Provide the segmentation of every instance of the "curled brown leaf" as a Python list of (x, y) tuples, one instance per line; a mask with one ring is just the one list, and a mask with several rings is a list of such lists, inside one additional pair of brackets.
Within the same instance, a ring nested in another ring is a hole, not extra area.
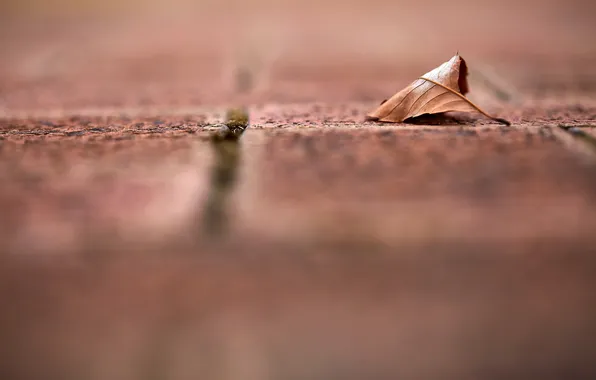
[(455, 55), (454, 57), (421, 77), (383, 103), (374, 111), (367, 116), (371, 120), (385, 122), (402, 122), (407, 119), (426, 114), (434, 114), (452, 111), (467, 112), (478, 112), (491, 119), (510, 126), (509, 121), (491, 116), (464, 96), (470, 90), (467, 81), (467, 64), (461, 56)]

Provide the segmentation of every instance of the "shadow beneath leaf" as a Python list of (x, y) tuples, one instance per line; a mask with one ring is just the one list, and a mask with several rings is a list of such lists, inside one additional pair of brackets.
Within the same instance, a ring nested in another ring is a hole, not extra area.
[(450, 113), (429, 114), (425, 114), (417, 117), (406, 119), (403, 123), (418, 125), (441, 125), (446, 126), (455, 125), (459, 126), (464, 125), (468, 125), (472, 126), (476, 124), (479, 118), (477, 118), (465, 113), (450, 112)]

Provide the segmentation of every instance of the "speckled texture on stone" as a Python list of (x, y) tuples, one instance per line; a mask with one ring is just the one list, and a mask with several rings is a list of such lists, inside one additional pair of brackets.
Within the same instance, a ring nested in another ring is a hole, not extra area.
[[(24, 0), (14, 14), (0, 4), (0, 361), (1, 379), (175, 379), (269, 380), (276, 379), (594, 379), (595, 332), (596, 152), (573, 132), (574, 128), (592, 136), (596, 127), (596, 67), (594, 0), (412, 1), (267, 0), (198, 2), (123, 2), (54, 2)], [(470, 66), (470, 98), (493, 115), (509, 119), (514, 126), (506, 129), (475, 114), (420, 118), (415, 124), (388, 125), (364, 122), (364, 114), (410, 82), (459, 50)], [(209, 136), (224, 121), (227, 107), (249, 105), (251, 124), (241, 139), (237, 186), (230, 197), (210, 204), (227, 205), (230, 223), (227, 238), (216, 242), (203, 234), (204, 210), (218, 172)], [(235, 94), (234, 74), (255, 63), (252, 93)], [(69, 4), (72, 13), (61, 14), (56, 3)], [(27, 5), (38, 15), (25, 17)]]

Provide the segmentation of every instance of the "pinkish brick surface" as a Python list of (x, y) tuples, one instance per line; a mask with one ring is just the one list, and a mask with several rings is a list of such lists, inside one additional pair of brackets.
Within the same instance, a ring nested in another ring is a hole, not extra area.
[[(202, 2), (140, 5), (133, 0), (104, 8), (91, 1), (71, 5), (70, 13), (30, 0), (0, 7), (0, 298), (0, 379), (379, 379), (594, 378), (594, 256), (596, 221), (596, 149), (573, 132), (573, 127), (595, 137), (596, 97), (594, 4), (590, 1), (365, 1)], [(491, 113), (513, 122), (507, 129), (476, 115), (426, 117), (414, 124), (381, 125), (364, 121), (364, 115), (381, 101), (460, 50), (471, 68), (471, 98)], [(214, 155), (208, 136), (223, 119), (228, 104), (250, 103), (251, 126), (242, 137), (238, 180), (228, 200), (229, 230), (221, 241), (204, 234), (204, 211), (213, 197)], [(234, 69), (248, 66), (256, 83), (251, 95), (234, 94)]]

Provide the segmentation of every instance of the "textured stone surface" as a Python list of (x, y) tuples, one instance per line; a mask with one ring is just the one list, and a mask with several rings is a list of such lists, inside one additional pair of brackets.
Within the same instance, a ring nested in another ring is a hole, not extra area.
[[(596, 148), (585, 136), (596, 136), (596, 88), (593, 1), (395, 1), (325, 1), (177, 2), (142, 4), (135, 2), (70, 2), (70, 12), (31, 0), (0, 7), (0, 116), (0, 379), (381, 379), (594, 378), (595, 343)], [(492, 114), (509, 119), (514, 126), (506, 129), (476, 115), (427, 116), (414, 124), (382, 125), (362, 121), (366, 112), (423, 73), (459, 51), (471, 65), (471, 98)], [(228, 104), (250, 103), (251, 125), (238, 146), (212, 147), (209, 136), (224, 119)], [(228, 233), (219, 241), (205, 231), (206, 208), (215, 208)], [(241, 81), (256, 84), (249, 95), (234, 94), (235, 73), (240, 69), (253, 73)], [(237, 182), (228, 179), (229, 168), (214, 157), (240, 157)], [(231, 197), (215, 184), (231, 182)]]

